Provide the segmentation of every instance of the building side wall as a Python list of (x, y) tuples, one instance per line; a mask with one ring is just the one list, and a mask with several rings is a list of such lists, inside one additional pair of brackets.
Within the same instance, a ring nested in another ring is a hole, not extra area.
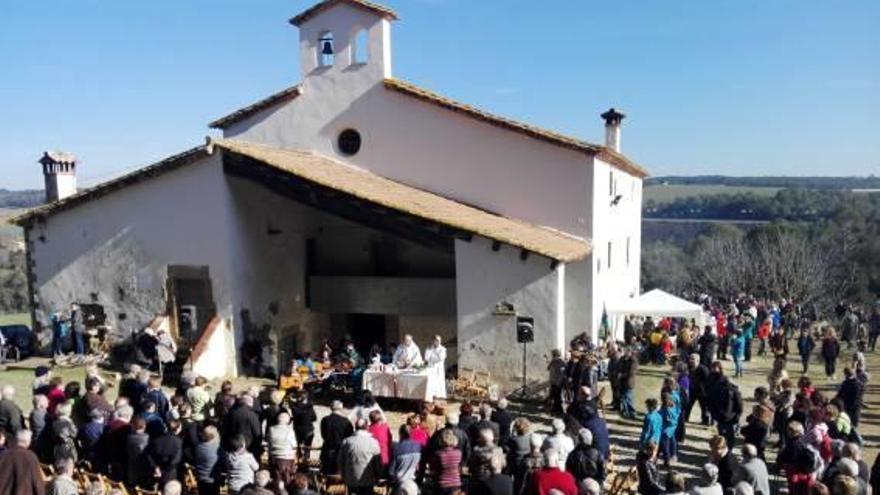
[[(590, 262), (593, 282), (591, 322), (594, 335), (600, 324), (603, 308), (612, 301), (617, 301), (640, 295), (641, 224), (642, 180), (623, 172), (599, 160), (594, 160), (594, 197), (593, 232), (591, 237), (593, 241), (593, 251)], [(609, 242), (611, 247), (609, 264)], [(619, 195), (616, 204), (612, 204)]]
[(123, 333), (142, 329), (157, 315), (166, 312), (166, 282), (168, 264), (208, 266), (216, 305), (221, 316), (230, 317), (231, 291), (226, 250), (228, 199), (219, 159), (214, 156), (82, 204), (75, 208), (58, 212), (45, 220), (36, 222), (28, 231), (29, 244), (34, 262), (35, 320), (39, 326), (46, 327), (51, 311), (66, 311), (72, 301), (103, 304), (110, 326)]
[(549, 259), (533, 255), (524, 260), (520, 259), (520, 251), (503, 246), (499, 251), (492, 251), (492, 241), (477, 236), (470, 242), (456, 241), (456, 252), (458, 328), (457, 350), (459, 367), (488, 371), (504, 392), (514, 389), (522, 382), (523, 346), (516, 341), (516, 316), (493, 314), (497, 303), (506, 302), (512, 304), (517, 314), (534, 317), (535, 341), (527, 347), (528, 376), (530, 380), (546, 380), (546, 360), (553, 349), (560, 348), (564, 338), (564, 328), (559, 328), (560, 323), (564, 325), (564, 318), (560, 318), (560, 298), (564, 298), (559, 267), (553, 268)]
[[(591, 159), (580, 152), (566, 149), (488, 124), (385, 89), (381, 81), (373, 81), (359, 68), (350, 72), (330, 72), (305, 78), (303, 95), (280, 106), (265, 110), (226, 129), (225, 137), (285, 148), (314, 150), (372, 171), (383, 176), (491, 211), (584, 236), (588, 233), (591, 214), (587, 197)], [(361, 151), (351, 157), (342, 156), (335, 147), (338, 134), (349, 127), (362, 133)]]

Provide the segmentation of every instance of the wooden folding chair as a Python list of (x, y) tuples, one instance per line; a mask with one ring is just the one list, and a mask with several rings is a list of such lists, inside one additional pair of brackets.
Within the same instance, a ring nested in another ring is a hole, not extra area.
[(105, 477), (105, 485), (107, 488), (107, 492), (109, 493), (114, 490), (118, 490), (122, 495), (130, 495), (124, 483), (120, 481), (116, 481)]
[(321, 477), (321, 485), (318, 493), (329, 495), (348, 495), (347, 488), (341, 476), (339, 475), (325, 475)]
[(54, 467), (48, 464), (40, 463), (40, 470), (44, 480), (49, 482), (54, 476)]
[(469, 393), (480, 398), (486, 398), (489, 394), (489, 388), (491, 385), (491, 376), (489, 372), (485, 371), (479, 371), (474, 373), (474, 380), (472, 384), (468, 389)]
[(475, 377), (475, 370), (468, 368), (460, 368), (456, 379), (454, 383), (454, 388), (453, 392), (457, 394), (462, 394), (467, 393), (468, 388), (473, 385)]
[(183, 485), (185, 492), (194, 493), (198, 493), (198, 481), (193, 466), (187, 463), (183, 463)]

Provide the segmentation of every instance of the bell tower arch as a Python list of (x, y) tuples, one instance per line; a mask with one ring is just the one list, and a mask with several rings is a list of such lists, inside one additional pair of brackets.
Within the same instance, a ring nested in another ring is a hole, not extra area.
[(300, 68), (304, 79), (348, 72), (354, 72), (373, 80), (381, 80), (391, 76), (391, 22), (397, 20), (397, 16), (391, 9), (361, 0), (325, 0), (290, 19), (290, 23), (299, 28), (300, 36), (299, 42)]

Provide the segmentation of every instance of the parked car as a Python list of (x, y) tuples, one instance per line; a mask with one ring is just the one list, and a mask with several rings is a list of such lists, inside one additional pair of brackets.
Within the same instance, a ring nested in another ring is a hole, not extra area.
[(19, 324), (13, 325), (0, 325), (0, 333), (5, 341), (6, 359), (25, 359), (35, 354), (35, 345), (34, 336), (31, 330), (28, 326)]

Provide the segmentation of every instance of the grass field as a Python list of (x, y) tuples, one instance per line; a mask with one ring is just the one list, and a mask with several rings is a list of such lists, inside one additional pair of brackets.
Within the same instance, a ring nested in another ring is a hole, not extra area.
[(0, 314), (0, 325), (21, 324), (30, 325), (30, 315), (26, 313), (14, 313), (12, 314)]
[(22, 212), (24, 210), (16, 209), (0, 208), (0, 238), (6, 237), (9, 238), (22, 238), (22, 229), (17, 226), (7, 223), (7, 219)]
[(734, 194), (751, 193), (761, 196), (773, 196), (782, 188), (769, 187), (730, 186), (720, 185), (654, 185), (644, 187), (644, 201), (653, 200), (659, 203), (664, 203), (671, 202), (679, 198), (689, 197), (703, 195)]

